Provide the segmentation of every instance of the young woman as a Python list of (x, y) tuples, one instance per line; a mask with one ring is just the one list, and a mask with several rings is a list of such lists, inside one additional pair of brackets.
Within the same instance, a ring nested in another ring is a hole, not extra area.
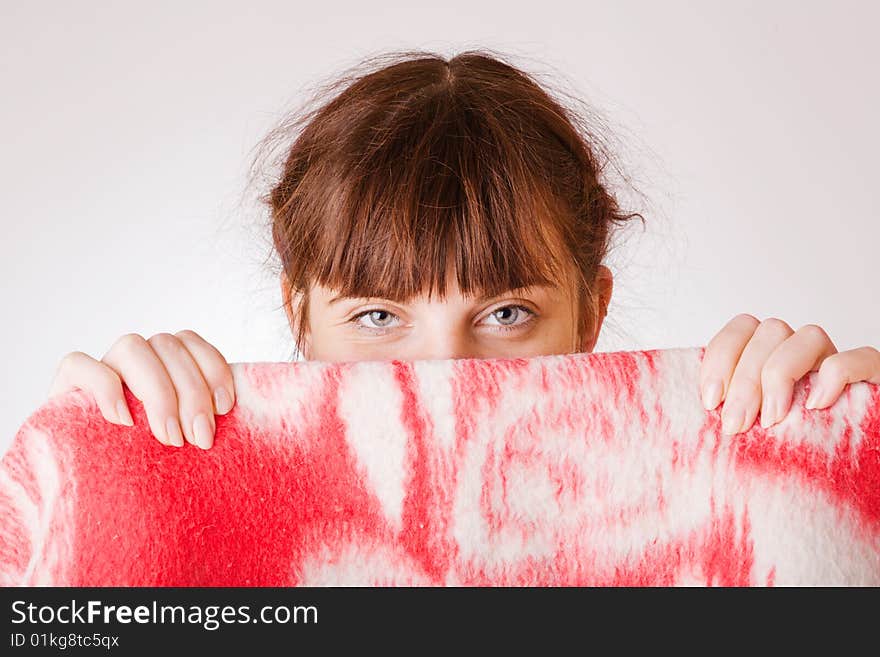
[[(280, 125), (267, 139), (284, 144), (280, 172), (265, 200), (271, 209), (273, 243), (279, 257), (282, 298), (297, 348), (304, 358), (331, 361), (521, 357), (593, 351), (612, 294), (612, 273), (604, 264), (613, 228), (641, 215), (623, 213), (602, 179), (605, 156), (579, 114), (552, 97), (534, 78), (486, 50), (464, 52), (448, 60), (432, 53), (410, 52), (385, 55), (364, 64), (365, 72), (341, 77), (328, 91), (342, 90), (321, 105)], [(135, 333), (122, 336), (99, 361), (79, 351), (62, 358), (49, 394), (59, 394), (75, 387), (91, 391), (107, 421), (132, 425), (122, 390), (123, 381), (144, 404), (152, 433), (164, 444), (182, 446), (185, 440), (206, 449), (213, 444), (214, 415), (228, 412), (236, 400), (230, 367), (220, 351), (191, 330), (159, 334), (146, 339)], [(818, 381), (807, 407), (822, 408), (834, 403), (848, 383), (865, 380), (880, 384), (880, 354), (873, 346), (839, 352), (822, 328), (809, 323), (796, 331), (780, 319), (737, 314), (707, 344), (700, 380), (705, 407), (714, 410), (723, 399), (723, 430), (730, 434), (749, 429), (760, 410), (762, 426), (774, 424), (788, 412), (795, 381), (818, 368)]]

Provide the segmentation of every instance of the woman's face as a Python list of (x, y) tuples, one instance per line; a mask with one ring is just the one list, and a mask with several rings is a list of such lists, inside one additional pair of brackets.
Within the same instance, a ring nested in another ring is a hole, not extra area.
[[(527, 357), (576, 352), (576, 308), (573, 290), (556, 287), (535, 287), (524, 290), (513, 290), (493, 298), (463, 297), (454, 279), (450, 277), (446, 299), (418, 297), (407, 305), (380, 298), (337, 297), (334, 290), (316, 284), (310, 289), (309, 328), (305, 337), (304, 357), (309, 360), (332, 361), (449, 359), (462, 358)], [(587, 351), (593, 350), (611, 294), (612, 281), (611, 272), (601, 265), (597, 281), (600, 300), (600, 314), (595, 326), (588, 327)], [(291, 325), (294, 316), (288, 308)]]

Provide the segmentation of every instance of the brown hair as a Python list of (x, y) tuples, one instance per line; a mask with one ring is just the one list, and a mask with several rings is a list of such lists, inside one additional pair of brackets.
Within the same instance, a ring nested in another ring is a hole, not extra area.
[(578, 307), (578, 351), (583, 351), (587, 324), (598, 319), (598, 298), (592, 284), (609, 245), (611, 226), (642, 215), (622, 212), (600, 177), (609, 158), (583, 117), (554, 98), (531, 76), (489, 50), (465, 51), (449, 59), (426, 51), (392, 52), (369, 58), (320, 89), (311, 102), (333, 96), (314, 108), (297, 111), (269, 133), (262, 146), (284, 145), (273, 186), (260, 200), (270, 206), (272, 240), (288, 285), (283, 301), (290, 315), (292, 294), (304, 291), (297, 315), (296, 347), (301, 353), (308, 324), (308, 291), (313, 281), (349, 296), (382, 297), (404, 303), (420, 294), (445, 296), (446, 278), (453, 264), (462, 294), (497, 294), (538, 284), (573, 285)]

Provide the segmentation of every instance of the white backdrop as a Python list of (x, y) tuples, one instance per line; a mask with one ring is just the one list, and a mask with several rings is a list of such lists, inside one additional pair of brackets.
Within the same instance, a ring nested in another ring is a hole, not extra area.
[(509, 1), (448, 1), (429, 9), (410, 2), (324, 2), (314, 7), (292, 2), (0, 2), (0, 179), (2, 183), (2, 339), (8, 353), (0, 425), (0, 450), (5, 449), (18, 427), (44, 399), (58, 362), (68, 351), (79, 350), (100, 358), (119, 335), (193, 329), (215, 344), (230, 362), (286, 360), (293, 350), (276, 282), (263, 262), (270, 242), (261, 217), (241, 201), (251, 150), (279, 118), (297, 104), (306, 89), (367, 56), (404, 48), (429, 49), (448, 55), (470, 48), (491, 47), (532, 72), (546, 75), (596, 108), (612, 127), (624, 168), (647, 198), (645, 232), (637, 225), (622, 235), (609, 263), (616, 276), (614, 296), (597, 351), (703, 345), (737, 312), (780, 317), (796, 328), (808, 322), (824, 326), (841, 350), (880, 342), (877, 266), (880, 235), (876, 155), (880, 150), (880, 89), (876, 83), (878, 4), (867, 2), (544, 2), (518, 7)]

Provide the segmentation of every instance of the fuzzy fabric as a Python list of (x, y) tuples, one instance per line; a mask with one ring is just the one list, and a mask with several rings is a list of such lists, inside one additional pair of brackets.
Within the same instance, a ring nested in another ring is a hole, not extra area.
[(91, 396), (78, 389), (52, 399), (29, 416), (0, 463), (0, 584), (82, 586), (537, 585), (880, 585), (880, 385), (852, 383), (830, 409), (804, 410), (814, 372), (797, 383), (791, 410), (781, 423), (765, 431), (757, 422), (746, 433), (725, 437), (720, 430), (720, 408), (706, 412), (699, 401), (698, 375), (704, 347), (692, 348), (497, 359), (232, 364), (238, 403), (228, 415), (218, 416), (215, 446), (210, 449), (164, 447), (150, 434), (142, 403), (124, 388), (136, 426), (126, 427), (105, 422)]

